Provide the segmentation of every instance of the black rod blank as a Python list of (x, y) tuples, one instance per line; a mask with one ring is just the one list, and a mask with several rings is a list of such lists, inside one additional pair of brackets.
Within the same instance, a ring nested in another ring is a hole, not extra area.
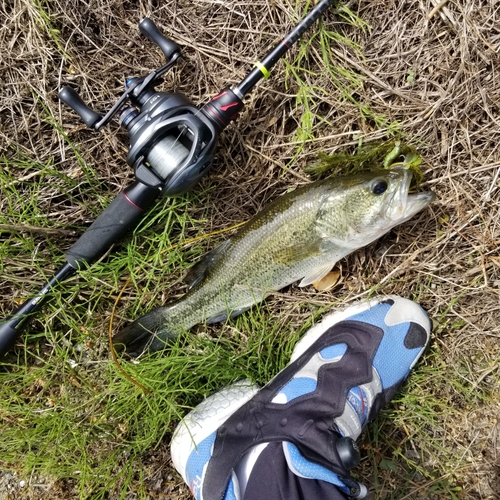
[(286, 52), (300, 37), (304, 32), (337, 0), (320, 0), (309, 12), (263, 59), (242, 81), (233, 91), (242, 99), (260, 80), (268, 75), (270, 70)]

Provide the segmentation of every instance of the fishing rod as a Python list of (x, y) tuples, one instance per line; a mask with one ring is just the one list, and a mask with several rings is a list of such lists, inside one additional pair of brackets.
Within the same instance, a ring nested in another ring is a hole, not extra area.
[[(85, 269), (106, 253), (117, 240), (136, 226), (159, 196), (167, 197), (176, 196), (188, 191), (209, 171), (219, 135), (237, 116), (244, 106), (243, 99), (262, 78), (268, 78), (271, 69), (308, 28), (333, 4), (336, 0), (320, 0), (307, 14), (247, 75), (239, 84), (232, 88), (226, 88), (204, 105), (197, 107), (184, 95), (177, 93), (156, 92), (155, 87), (161, 83), (160, 77), (170, 69), (181, 56), (179, 46), (161, 33), (151, 19), (145, 17), (139, 24), (139, 31), (161, 49), (167, 61), (165, 65), (143, 77), (131, 78), (126, 81), (125, 91), (104, 117), (86, 105), (74, 89), (68, 86), (62, 88), (59, 93), (60, 100), (74, 110), (88, 127), (97, 131), (106, 125), (120, 111), (118, 123), (128, 131), (130, 140), (127, 162), (134, 170), (135, 181), (121, 192), (117, 196), (65, 254), (65, 263), (43, 287), (0, 324), (0, 358), (11, 349), (29, 321), (45, 302), (54, 287), (81, 269)], [(124, 107), (129, 100), (131, 105)]]

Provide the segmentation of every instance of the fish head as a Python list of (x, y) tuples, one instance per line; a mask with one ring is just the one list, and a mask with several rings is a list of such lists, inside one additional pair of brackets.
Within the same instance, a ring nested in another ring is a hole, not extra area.
[[(339, 238), (348, 241), (357, 246), (364, 246), (387, 232), (393, 227), (408, 220), (421, 210), (428, 206), (435, 196), (431, 191), (409, 194), (412, 177), (411, 170), (404, 168), (394, 168), (381, 170), (349, 177), (329, 195), (322, 212), (325, 219), (320, 225), (323, 229), (329, 225), (334, 234), (330, 235), (335, 239)], [(328, 217), (332, 223), (327, 222)]]

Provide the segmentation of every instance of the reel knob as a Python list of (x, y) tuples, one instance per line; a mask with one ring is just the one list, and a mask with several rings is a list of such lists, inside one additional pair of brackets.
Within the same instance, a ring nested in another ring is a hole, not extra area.
[(75, 90), (68, 86), (61, 89), (58, 95), (60, 100), (73, 109), (81, 118), (84, 123), (90, 128), (96, 128), (97, 123), (103, 118), (100, 115), (87, 106)]
[(177, 44), (164, 36), (158, 29), (155, 24), (152, 20), (148, 18), (144, 18), (139, 24), (139, 28), (140, 32), (144, 35), (161, 49), (167, 60), (170, 59), (173, 54), (180, 51), (180, 49)]

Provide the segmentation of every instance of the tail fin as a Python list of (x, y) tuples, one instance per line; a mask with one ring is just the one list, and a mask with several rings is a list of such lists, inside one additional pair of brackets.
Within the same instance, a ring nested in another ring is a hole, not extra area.
[(165, 317), (166, 307), (160, 307), (139, 318), (114, 335), (113, 340), (113, 345), (118, 352), (125, 352), (132, 357), (136, 357), (146, 351), (153, 352), (164, 348), (168, 341), (178, 336), (180, 332), (165, 325)]

